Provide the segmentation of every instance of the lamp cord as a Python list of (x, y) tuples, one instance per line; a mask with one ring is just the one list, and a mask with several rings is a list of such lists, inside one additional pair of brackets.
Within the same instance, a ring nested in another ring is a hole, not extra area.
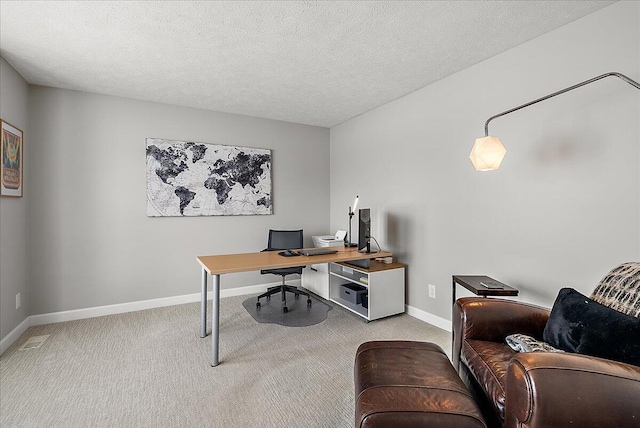
[(382, 252), (381, 246), (379, 244), (375, 237), (374, 237), (370, 235), (370, 236), (367, 237), (370, 238), (374, 240), (378, 249), (376, 252), (377, 253)]

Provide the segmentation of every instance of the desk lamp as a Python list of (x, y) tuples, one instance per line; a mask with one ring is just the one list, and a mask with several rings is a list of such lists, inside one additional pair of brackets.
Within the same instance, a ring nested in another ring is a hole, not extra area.
[(614, 76), (628, 83), (638, 89), (640, 89), (640, 84), (624, 75), (616, 72), (609, 72), (553, 93), (490, 117), (485, 123), (485, 137), (476, 139), (469, 157), (473, 165), (477, 171), (489, 171), (498, 169), (506, 153), (506, 149), (498, 138), (494, 136), (489, 136), (488, 127), (489, 122), (494, 119), (511, 113), (521, 109), (556, 96), (607, 77)]
[(354, 201), (353, 207), (351, 207), (350, 205), (348, 214), (349, 216), (348, 242), (345, 242), (345, 247), (357, 247), (358, 243), (352, 243), (351, 235), (351, 231), (352, 217), (354, 216), (354, 212), (356, 209), (359, 198), (357, 194)]

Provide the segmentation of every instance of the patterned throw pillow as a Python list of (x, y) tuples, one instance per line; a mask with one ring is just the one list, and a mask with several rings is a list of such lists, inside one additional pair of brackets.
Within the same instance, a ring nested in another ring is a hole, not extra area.
[(545, 342), (536, 339), (530, 336), (523, 334), (513, 334), (506, 337), (506, 342), (515, 352), (565, 352), (552, 346)]
[(595, 301), (603, 305), (615, 310), (634, 317), (640, 317), (640, 262), (629, 262), (624, 263), (610, 271), (601, 281), (594, 291), (590, 298)]

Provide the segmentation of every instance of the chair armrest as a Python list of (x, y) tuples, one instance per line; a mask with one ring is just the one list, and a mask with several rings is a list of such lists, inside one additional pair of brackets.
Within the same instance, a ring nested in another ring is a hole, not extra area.
[(452, 345), (452, 359), (455, 368), (459, 371), (460, 353), (464, 340), (473, 339), (503, 343), (507, 335), (517, 333), (526, 334), (542, 340), (543, 331), (549, 316), (549, 310), (544, 308), (511, 300), (475, 297), (459, 298), (454, 304), (452, 316), (452, 328), (453, 332)]
[(640, 427), (640, 367), (584, 355), (567, 353), (518, 353), (510, 362), (507, 373), (505, 416), (505, 428), (566, 426), (585, 427)]

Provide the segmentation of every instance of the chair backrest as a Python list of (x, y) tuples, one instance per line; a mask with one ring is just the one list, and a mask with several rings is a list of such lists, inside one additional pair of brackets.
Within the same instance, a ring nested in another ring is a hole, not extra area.
[(640, 262), (629, 262), (624, 263), (610, 271), (600, 282), (591, 295), (591, 299), (608, 307), (631, 316), (640, 317)]
[(269, 230), (268, 250), (275, 250), (298, 249), (303, 248), (303, 230)]

